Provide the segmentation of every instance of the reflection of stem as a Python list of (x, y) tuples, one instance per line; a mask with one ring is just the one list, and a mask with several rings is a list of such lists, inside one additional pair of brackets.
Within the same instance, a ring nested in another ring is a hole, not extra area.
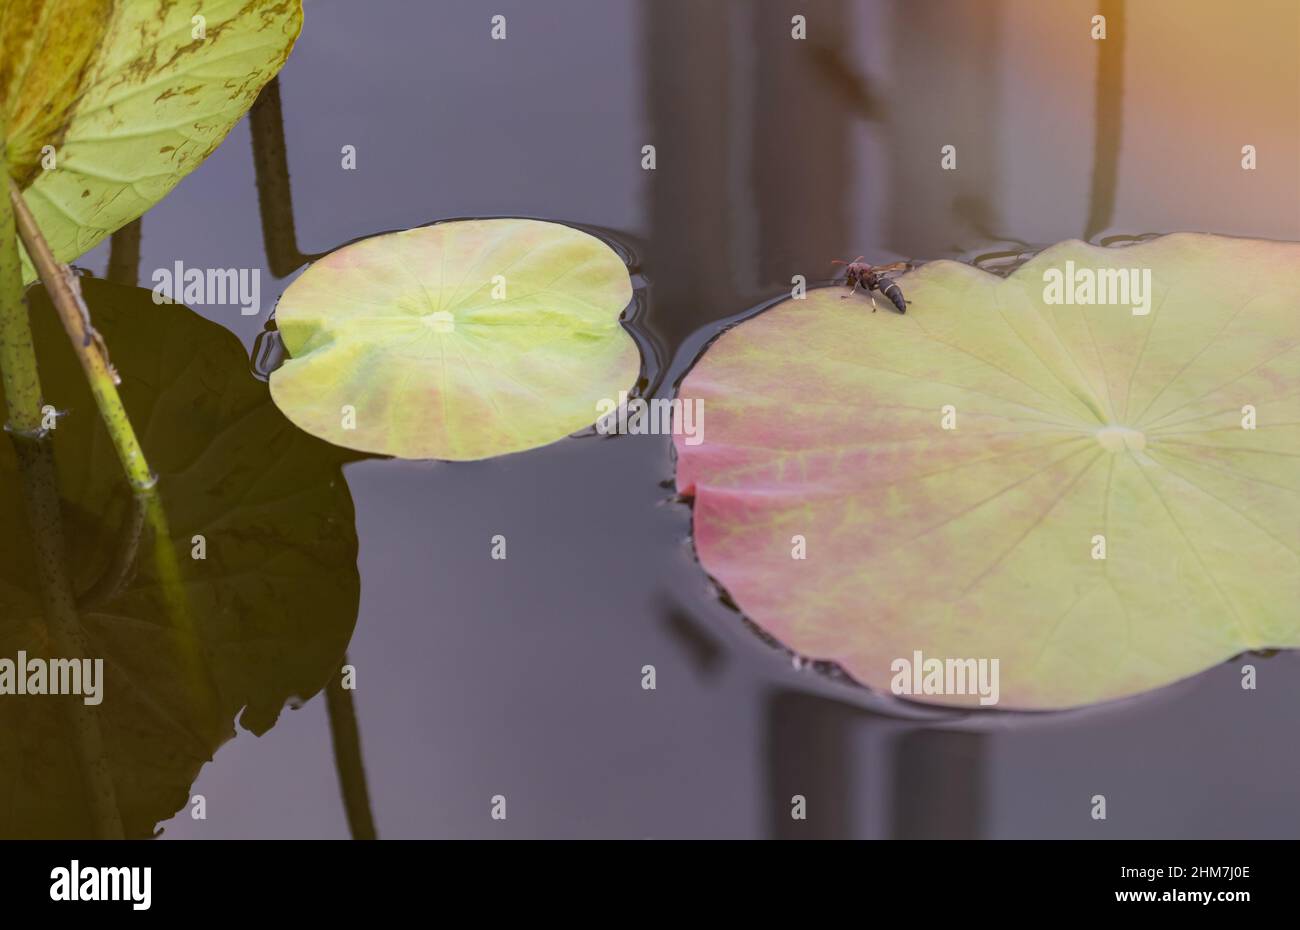
[[(50, 624), (48, 640), (56, 656), (89, 658), (67, 571), (56, 472), (48, 439), (31, 439), (15, 435), (13, 439), (23, 481), (25, 502), (45, 615)], [(62, 696), (68, 721), (75, 735), (84, 784), (95, 826), (95, 837), (102, 839), (121, 839), (124, 834), (113, 781), (96, 712), (77, 695)]]
[(908, 840), (925, 839), (967, 840), (981, 838), (986, 832), (985, 809), (988, 796), (988, 751), (986, 737), (979, 733), (924, 727), (908, 728), (893, 739), (892, 768), (893, 799), (890, 806), (891, 838)]
[[(792, 53), (788, 35), (771, 28), (766, 14), (752, 15), (753, 45), (757, 55), (740, 92), (752, 95), (747, 108), (754, 116), (742, 149), (751, 160), (753, 204), (758, 222), (757, 259), (767, 285), (787, 281), (793, 270), (819, 268), (830, 270), (829, 260), (839, 257), (851, 238), (852, 169), (851, 120), (846, 117), (842, 99), (827, 90), (827, 69), (810, 66), (809, 55), (826, 63), (836, 57), (845, 64), (853, 59), (848, 30), (830, 30), (807, 54)], [(809, 22), (849, 23), (852, 15), (845, 0), (803, 0)], [(850, 69), (849, 76), (832, 82), (842, 86), (855, 83)], [(710, 105), (701, 99), (691, 104), (695, 110), (706, 110)], [(806, 203), (818, 203), (817, 211), (806, 210)], [(689, 100), (697, 95), (693, 87), (686, 92)], [(859, 103), (869, 108), (873, 105), (869, 97)], [(732, 54), (740, 61), (739, 43)], [(805, 47), (805, 42), (795, 42), (793, 48)]]
[(306, 259), (297, 247), (278, 75), (264, 86), (250, 110), (250, 126), (264, 244), (271, 273), (277, 277), (285, 277), (303, 264)]
[(134, 568), (145, 520), (145, 507), (141, 499), (135, 498), (130, 502), (126, 526), (116, 545), (112, 546), (112, 561), (105, 573), (86, 591), (78, 599), (78, 606), (84, 609), (94, 609), (113, 599), (124, 587)]
[(336, 766), (352, 839), (376, 839), (376, 833), (371, 810), (361, 752), (359, 730), (351, 691), (342, 687), (341, 676), (335, 673), (330, 679), (326, 687), (327, 706)]
[(1125, 37), (1125, 0), (1101, 0), (1100, 13), (1105, 16), (1108, 30), (1106, 38), (1098, 42), (1099, 52), (1095, 94), (1095, 131), (1089, 212), (1084, 237), (1088, 241), (1111, 224), (1114, 212), (1122, 121)]
[[(11, 435), (20, 468), (44, 611), (50, 626), (47, 639), (63, 657), (86, 657), (86, 649), (66, 567), (59, 494), (52, 453), (41, 429), (40, 388), (14, 233), (14, 216), (4, 189), (10, 186), (6, 170), (0, 160), (0, 359)], [(123, 830), (111, 773), (104, 751), (103, 737), (95, 713), (76, 696), (65, 696), (65, 706), (76, 739), (77, 751), (98, 838), (122, 838)]]
[(220, 710), (219, 691), (210, 669), (204, 659), (198, 626), (194, 620), (161, 498), (156, 492), (151, 491), (137, 495), (137, 504), (143, 511), (143, 518), (152, 535), (154, 571), (172, 628), (179, 638), (178, 656), (184, 665), (185, 678), (194, 705), (199, 711), (199, 717), (207, 726), (220, 726)]
[(72, 343), (129, 482), (144, 513), (144, 522), (153, 530), (155, 568), (168, 615), (180, 641), (180, 655), (193, 698), (207, 722), (216, 723), (219, 712), (216, 689), (204, 662), (197, 628), (193, 621), (161, 499), (157, 493), (156, 478), (151, 472), (116, 388), (119, 379), (110, 365), (103, 340), (93, 326), (74, 273), (55, 258), (20, 193), (11, 188), (10, 197), (20, 235)]
[(138, 273), (141, 255), (142, 218), (138, 218), (112, 234), (109, 260), (106, 277), (110, 282), (135, 287), (138, 282)]
[(118, 378), (108, 362), (107, 352), (102, 340), (92, 325), (75, 276), (68, 267), (56, 260), (20, 193), (11, 187), (10, 195), (20, 235), (69, 336), (92, 390), (102, 418), (107, 428), (132, 488), (138, 493), (154, 488), (156, 480), (151, 472), (116, 389)]

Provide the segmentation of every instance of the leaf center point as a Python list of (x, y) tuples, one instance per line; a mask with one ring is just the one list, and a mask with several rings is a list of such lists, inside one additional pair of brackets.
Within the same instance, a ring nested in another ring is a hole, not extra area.
[(437, 333), (450, 333), (454, 331), (455, 327), (455, 317), (450, 311), (440, 310), (423, 316), (423, 322)]
[(1143, 432), (1126, 426), (1110, 425), (1098, 430), (1096, 434), (1098, 440), (1102, 447), (1111, 452), (1116, 453), (1127, 450), (1132, 451), (1141, 451), (1145, 448), (1146, 438)]

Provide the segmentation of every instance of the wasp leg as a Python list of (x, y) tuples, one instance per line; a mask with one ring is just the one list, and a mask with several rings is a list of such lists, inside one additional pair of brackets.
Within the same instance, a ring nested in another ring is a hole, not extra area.
[(877, 311), (878, 307), (874, 299), (874, 296), (869, 294), (873, 310), (873, 313)]
[(858, 288), (859, 284), (858, 282), (855, 282), (850, 294), (846, 295), (841, 295), (841, 299), (847, 299), (855, 294)]

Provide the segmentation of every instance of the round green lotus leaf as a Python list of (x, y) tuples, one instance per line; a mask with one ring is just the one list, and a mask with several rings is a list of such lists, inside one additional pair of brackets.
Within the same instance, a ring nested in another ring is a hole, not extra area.
[(694, 497), (694, 538), (700, 560), (754, 622), (800, 654), (835, 661), (864, 684), (928, 703), (987, 707), (967, 660), (997, 662), (997, 707), (1051, 710), (1122, 697), (1181, 680), (1247, 650), (1300, 644), (1300, 245), (1180, 233), (1118, 250), (1069, 241), (1045, 250), (1005, 280), (956, 262), (934, 262), (898, 280), (910, 303), (905, 316), (836, 287), (785, 302), (723, 334), (684, 379), (680, 395), (707, 408), (708, 431), (696, 446), (677, 438), (679, 490)]
[(275, 315), (289, 358), (270, 378), (274, 402), (301, 428), (340, 446), (399, 457), (472, 460), (544, 446), (596, 422), (599, 403), (632, 387), (639, 373), (639, 351), (618, 320), (633, 295), (630, 280), (621, 258), (600, 240), (567, 226), (533, 220), (495, 219), (451, 222), (372, 237), (339, 249), (310, 266), (282, 295)]

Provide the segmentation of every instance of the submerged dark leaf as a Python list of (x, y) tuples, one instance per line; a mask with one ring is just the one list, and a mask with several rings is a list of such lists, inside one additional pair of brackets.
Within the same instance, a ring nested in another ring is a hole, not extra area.
[[(352, 502), (340, 469), (344, 454), (292, 426), (270, 401), (267, 387), (251, 374), (243, 348), (230, 333), (179, 305), (154, 305), (149, 291), (87, 280), (83, 287), (96, 324), (112, 348), (124, 402), (156, 472), (171, 535), (161, 545), (141, 523), (91, 396), (54, 313), (38, 288), (30, 294), (45, 401), (64, 412), (51, 437), (63, 500), (63, 528), (88, 656), (105, 660), (102, 704), (87, 707), (76, 697), (0, 695), (0, 739), (7, 747), (0, 764), (0, 837), (92, 835), (93, 809), (81, 778), (86, 751), (78, 746), (68, 713), (92, 714), (104, 738), (104, 759), (127, 836), (143, 836), (184, 805), (199, 769), (234, 731), (234, 719), (259, 735), (269, 729), (290, 697), (310, 698), (337, 671), (355, 623), (359, 594)], [(13, 449), (0, 442), (0, 516), (9, 531), (0, 535), (0, 658), (50, 657)], [(179, 569), (179, 585), (167, 585), (167, 556)]]

